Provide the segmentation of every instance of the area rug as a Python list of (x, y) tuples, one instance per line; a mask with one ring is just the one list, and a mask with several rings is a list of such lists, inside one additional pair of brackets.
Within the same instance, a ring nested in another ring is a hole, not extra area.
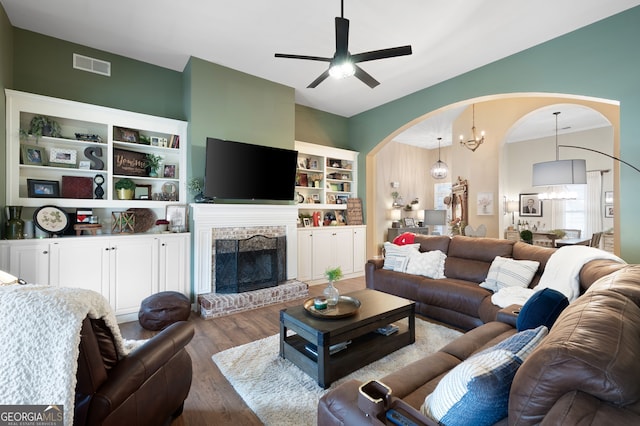
[(416, 342), (393, 353), (333, 383), (329, 389), (323, 390), (314, 380), (293, 364), (279, 357), (279, 336), (275, 335), (247, 344), (229, 349), (211, 356), (213, 360), (238, 393), (266, 426), (302, 425), (317, 425), (317, 404), (322, 395), (343, 382), (353, 378), (363, 381), (381, 378), (403, 366), (438, 350), (463, 333), (416, 318)]

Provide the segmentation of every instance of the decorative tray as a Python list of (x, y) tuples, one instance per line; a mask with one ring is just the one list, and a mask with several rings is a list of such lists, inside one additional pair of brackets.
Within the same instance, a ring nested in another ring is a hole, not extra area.
[(305, 310), (315, 317), (327, 319), (337, 319), (347, 317), (355, 314), (361, 305), (361, 301), (356, 298), (349, 296), (340, 296), (337, 305), (323, 309), (316, 309), (314, 303), (314, 298), (307, 299), (304, 303)]

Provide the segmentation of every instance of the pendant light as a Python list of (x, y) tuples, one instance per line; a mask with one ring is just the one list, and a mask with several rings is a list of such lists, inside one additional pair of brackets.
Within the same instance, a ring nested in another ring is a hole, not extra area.
[(443, 179), (447, 177), (448, 173), (448, 168), (445, 163), (441, 161), (440, 156), (440, 143), (442, 138), (438, 137), (438, 160), (431, 168), (430, 172), (431, 176), (435, 179)]

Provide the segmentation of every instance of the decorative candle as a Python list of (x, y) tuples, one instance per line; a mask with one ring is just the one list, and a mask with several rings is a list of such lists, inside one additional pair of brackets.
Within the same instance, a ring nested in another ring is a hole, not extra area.
[(315, 309), (319, 310), (323, 310), (327, 308), (327, 299), (324, 297), (316, 297), (314, 300), (314, 305)]

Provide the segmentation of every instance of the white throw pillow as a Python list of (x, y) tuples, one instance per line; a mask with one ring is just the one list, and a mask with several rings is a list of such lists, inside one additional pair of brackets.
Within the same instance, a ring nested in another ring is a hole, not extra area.
[(529, 286), (539, 266), (539, 262), (528, 260), (517, 260), (496, 256), (492, 263), (488, 272), (486, 280), (480, 286), (489, 290), (496, 292), (505, 287), (521, 287), (525, 288)]
[(439, 250), (435, 250), (431, 251), (414, 253), (410, 257), (406, 269), (406, 273), (425, 276), (430, 278), (439, 279), (445, 278), (444, 274), (446, 254)]
[(397, 245), (390, 242), (385, 242), (384, 247), (385, 255), (383, 269), (386, 269), (401, 272), (405, 272), (408, 261), (410, 256), (415, 253), (419, 253), (420, 243), (401, 245)]

